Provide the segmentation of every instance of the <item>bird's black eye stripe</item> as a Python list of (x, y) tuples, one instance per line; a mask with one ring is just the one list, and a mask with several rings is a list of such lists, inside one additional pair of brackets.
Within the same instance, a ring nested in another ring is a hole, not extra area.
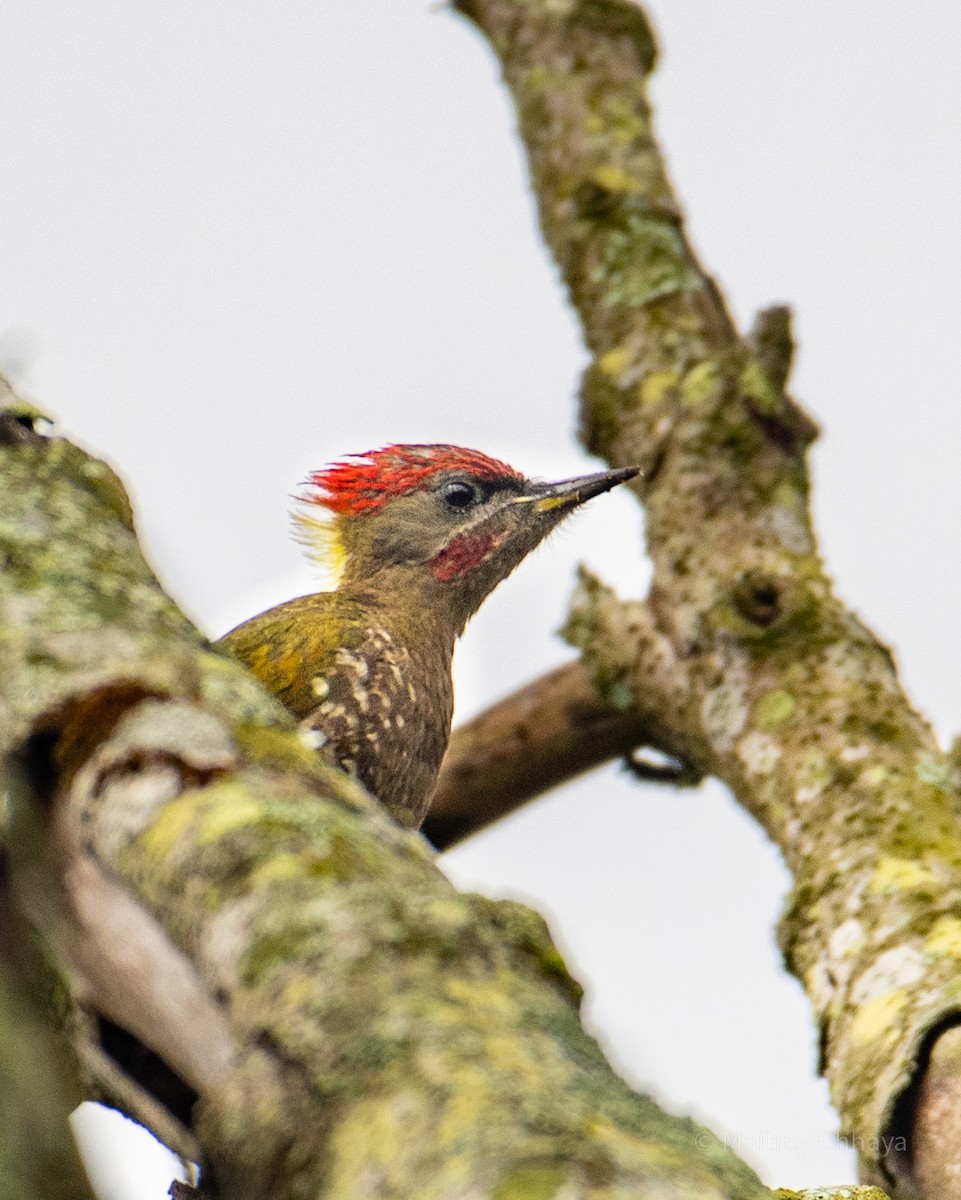
[(466, 479), (454, 479), (446, 481), (441, 490), (441, 495), (447, 506), (456, 511), (465, 511), (483, 502), (486, 497), (485, 491), (477, 482)]

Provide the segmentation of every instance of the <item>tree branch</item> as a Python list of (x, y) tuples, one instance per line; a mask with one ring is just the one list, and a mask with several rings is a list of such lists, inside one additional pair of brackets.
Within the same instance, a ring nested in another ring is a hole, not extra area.
[(676, 737), (663, 715), (677, 706), (680, 680), (669, 642), (660, 634), (647, 607), (638, 603), (624, 610), (635, 655), (634, 675), (645, 680), (643, 691), (636, 695), (626, 685), (627, 670), (591, 673), (583, 663), (571, 663), (528, 685), (454, 731), (423, 832), (438, 849), (444, 849), (497, 820), (535, 796), (615, 757), (628, 759), (639, 746), (650, 746), (685, 764), (691, 749), (686, 739)]
[[(961, 1151), (958, 1141), (922, 1137), (961, 1092), (950, 1053), (934, 1089), (925, 1086), (924, 1062), (941, 1063), (938, 1047), (923, 1055), (930, 1038), (957, 1020), (961, 919), (961, 836), (957, 774), (900, 688), (890, 653), (835, 596), (817, 552), (811, 524), (804, 453), (817, 428), (784, 391), (792, 351), (786, 311), (766, 313), (750, 338), (740, 338), (718, 290), (691, 250), (652, 129), (644, 83), (657, 55), (642, 11), (624, 0), (463, 0), (458, 7), (480, 27), (499, 58), (517, 109), (545, 234), (576, 305), (593, 358), (582, 388), (582, 438), (613, 465), (642, 464), (646, 475), (632, 486), (645, 503), (654, 581), (648, 605), (684, 679), (683, 698), (664, 718), (671, 735), (691, 748), (687, 758), (725, 781), (781, 848), (796, 883), (780, 935), (787, 961), (808, 990), (822, 1034), (824, 1066), (846, 1135), (855, 1140), (867, 1178), (895, 1181), (899, 1197), (961, 1197)], [(620, 601), (588, 580), (577, 597), (572, 635), (593, 675), (620, 671), (640, 704), (646, 687)]]
[(56, 984), (23, 918), (11, 901), (5, 877), (0, 885), (0, 1195), (18, 1200), (92, 1200), (93, 1195), (68, 1127), (69, 1111), (82, 1097), (69, 1070), (69, 1048), (50, 1017), (49, 1006)]
[(485, 827), (543, 792), (615, 757), (628, 755), (645, 736), (635, 711), (613, 709), (600, 700), (584, 666), (573, 662), (522, 688), (454, 731), (422, 832), (438, 850), (445, 849)]

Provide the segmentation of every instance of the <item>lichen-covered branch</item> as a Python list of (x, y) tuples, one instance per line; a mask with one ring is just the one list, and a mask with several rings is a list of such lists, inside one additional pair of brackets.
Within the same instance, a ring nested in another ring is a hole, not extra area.
[(62, 1033), (56, 1029), (49, 1010), (53, 991), (44, 986), (51, 982), (42, 958), (21, 915), (11, 903), (5, 882), (0, 883), (0, 1196), (28, 1200), (94, 1200), (68, 1126), (69, 1110), (82, 1098), (65, 1061), (67, 1048)]
[[(423, 839), (400, 828), (346, 777), (325, 766), (251, 676), (208, 646), (158, 587), (139, 552), (124, 491), (111, 470), (63, 440), (40, 435), (33, 416), (15, 409), (0, 415), (0, 767), (22, 781), (6, 835), (13, 864), (12, 893), (48, 942), (61, 981), (64, 1022), (90, 1086), (201, 1158), (223, 1197), (353, 1197), (368, 1193), (432, 1197), (642, 1196), (758, 1200), (770, 1194), (732, 1153), (691, 1122), (667, 1116), (617, 1077), (578, 1021), (579, 986), (569, 977), (540, 917), (521, 906), (457, 893), (437, 869)], [(29, 856), (15, 853), (25, 825), (33, 825), (38, 846)]]
[[(646, 506), (648, 547), (656, 571), (648, 605), (683, 671), (685, 700), (673, 710), (674, 736), (686, 739), (693, 762), (724, 780), (780, 846), (796, 882), (780, 935), (787, 960), (808, 990), (822, 1033), (824, 1065), (846, 1134), (855, 1140), (867, 1178), (896, 1180), (898, 1196), (961, 1196), (961, 1143), (922, 1135), (935, 1118), (923, 1072), (940, 1029), (959, 1020), (961, 1001), (961, 832), (957, 774), (901, 688), (889, 652), (836, 596), (818, 555), (810, 520), (804, 451), (817, 430), (784, 391), (792, 355), (788, 316), (782, 308), (764, 314), (749, 337), (739, 337), (717, 289), (691, 250), (654, 135), (644, 82), (655, 61), (654, 41), (644, 14), (627, 0), (462, 0), (461, 5), (493, 45), (515, 102), (545, 234), (578, 309), (593, 358), (583, 384), (582, 434), (586, 445), (615, 465), (641, 463), (646, 477), (635, 487)], [(584, 586), (575, 608), (572, 635), (594, 672), (632, 671), (637, 659), (620, 603), (598, 585)], [(961, 1091), (951, 1065), (937, 1087), (938, 1111)], [(632, 674), (637, 702), (644, 703), (645, 678)]]

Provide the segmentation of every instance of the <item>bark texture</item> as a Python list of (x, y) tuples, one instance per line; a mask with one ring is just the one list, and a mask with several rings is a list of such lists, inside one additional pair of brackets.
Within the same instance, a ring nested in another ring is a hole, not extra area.
[[(936, 1137), (947, 1106), (957, 1113), (958, 1055), (938, 1051), (938, 1033), (961, 1020), (961, 834), (958, 772), (902, 691), (890, 652), (836, 596), (818, 555), (810, 520), (805, 452), (817, 429), (785, 392), (792, 348), (787, 310), (762, 312), (752, 333), (742, 337), (684, 235), (680, 211), (655, 140), (645, 86), (657, 52), (645, 15), (626, 0), (463, 0), (458, 7), (479, 26), (499, 58), (517, 110), (545, 234), (576, 305), (593, 359), (582, 384), (582, 435), (585, 445), (615, 466), (640, 463), (646, 474), (634, 487), (646, 507), (648, 548), (656, 573), (646, 604), (623, 603), (596, 580), (582, 579), (567, 631), (607, 699), (628, 687), (641, 714), (655, 708), (688, 762), (724, 780), (780, 847), (796, 882), (779, 934), (787, 961), (808, 991), (821, 1032), (824, 1067), (845, 1134), (855, 1143), (866, 1180), (891, 1183), (898, 1197), (961, 1197), (961, 1141)], [(649, 671), (650, 647), (659, 638), (658, 671)], [(941, 1066), (925, 1087), (928, 1060)]]
[(51, 1015), (52, 979), (21, 916), (6, 894), (0, 902), (0, 1091), (0, 1196), (17, 1200), (94, 1200), (67, 1123), (70, 1109), (83, 1098), (69, 1067), (69, 1052), (62, 1033), (55, 1028)]
[[(549, 1197), (757, 1200), (770, 1195), (749, 1168), (695, 1123), (666, 1115), (619, 1080), (577, 1018), (580, 989), (567, 973), (540, 917), (521, 906), (457, 893), (439, 872), (423, 839), (401, 829), (347, 778), (321, 764), (290, 718), (245, 671), (206, 644), (157, 585), (139, 551), (124, 490), (110, 469), (65, 441), (40, 434), (38, 421), (8, 410), (0, 419), (0, 759), (17, 808), (6, 832), (13, 863), (13, 893), (54, 952), (67, 1028), (87, 1087), (150, 1125), (178, 1149), (202, 1157), (221, 1197), (244, 1198), (397, 1196), (503, 1200)], [(29, 825), (37, 831), (31, 853), (14, 853)]]

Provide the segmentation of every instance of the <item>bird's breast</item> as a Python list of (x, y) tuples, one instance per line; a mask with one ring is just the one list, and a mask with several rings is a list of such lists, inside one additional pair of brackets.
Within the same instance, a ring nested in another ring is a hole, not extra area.
[(450, 733), (452, 694), (449, 653), (434, 645), (415, 651), (384, 627), (370, 626), (355, 646), (335, 650), (331, 664), (310, 682), (317, 704), (302, 723), (319, 734), (325, 751), (344, 768), (351, 771), (405, 825), (418, 827), (425, 814)]

